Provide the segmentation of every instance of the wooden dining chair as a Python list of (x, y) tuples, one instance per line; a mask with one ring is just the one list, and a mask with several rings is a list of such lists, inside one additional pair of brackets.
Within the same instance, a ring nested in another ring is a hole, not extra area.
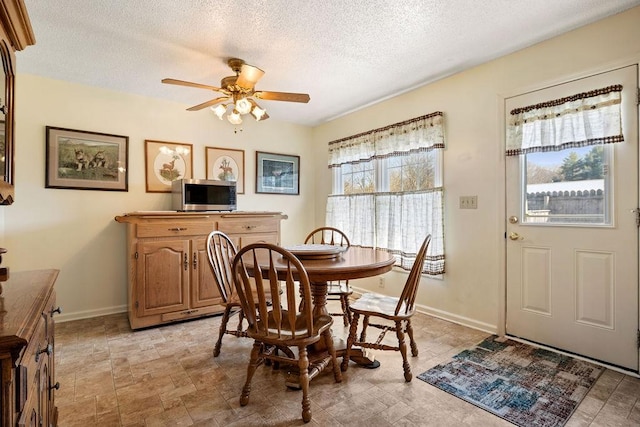
[[(214, 347), (213, 356), (217, 357), (220, 353), (222, 343), (222, 339), (225, 334), (233, 335), (237, 337), (248, 337), (247, 333), (243, 329), (243, 321), (244, 317), (240, 301), (237, 297), (233, 283), (232, 272), (232, 263), (237, 251), (232, 241), (225, 233), (218, 231), (213, 231), (208, 235), (207, 242), (207, 251), (209, 262), (213, 271), (214, 279), (219, 291), (224, 309), (218, 339)], [(227, 329), (229, 319), (237, 313), (239, 317), (237, 329)]]
[[(310, 379), (323, 370), (328, 364), (332, 363), (335, 382), (341, 382), (342, 377), (331, 335), (332, 317), (328, 315), (313, 315), (310, 284), (307, 273), (300, 261), (286, 249), (267, 243), (255, 243), (245, 247), (239, 251), (233, 262), (234, 282), (248, 324), (247, 333), (254, 341), (247, 370), (247, 375), (240, 399), (241, 407), (248, 404), (252, 378), (259, 364), (266, 360), (288, 364), (297, 364), (299, 371), (299, 379), (302, 392), (302, 417), (305, 423), (311, 421), (311, 408), (308, 392)], [(308, 355), (308, 347), (315, 343), (326, 349), (318, 354)], [(299, 286), (306, 303), (301, 306), (295, 301)], [(291, 351), (281, 354), (273, 349), (286, 348), (297, 348), (298, 357)], [(266, 298), (266, 294), (271, 294), (271, 306)], [(279, 293), (281, 285), (283, 292)]]
[[(418, 349), (414, 339), (411, 318), (414, 313), (415, 300), (428, 246), (431, 240), (431, 235), (427, 235), (419, 250), (400, 297), (394, 297), (373, 293), (366, 293), (351, 305), (352, 319), (346, 352), (342, 362), (342, 370), (347, 371), (352, 346), (382, 350), (389, 350), (400, 351), (403, 359), (404, 378), (407, 383), (413, 379), (407, 356), (407, 351), (405, 339), (405, 332), (409, 337), (412, 356), (418, 356)], [(381, 343), (387, 331), (395, 331), (399, 343), (396, 347)], [(376, 341), (367, 341), (366, 337), (367, 327), (382, 329)], [(371, 316), (393, 322), (391, 325), (369, 323)], [(363, 315), (363, 326), (359, 340), (356, 340), (359, 317)]]
[[(351, 319), (350, 303), (349, 298), (353, 293), (348, 280), (340, 280), (327, 283), (327, 299), (337, 299), (340, 301), (342, 313), (329, 313), (334, 316), (341, 316), (345, 327), (349, 326)], [(350, 247), (350, 242), (346, 234), (337, 228), (324, 226), (313, 230), (305, 239), (305, 244), (322, 244), (347, 247)]]

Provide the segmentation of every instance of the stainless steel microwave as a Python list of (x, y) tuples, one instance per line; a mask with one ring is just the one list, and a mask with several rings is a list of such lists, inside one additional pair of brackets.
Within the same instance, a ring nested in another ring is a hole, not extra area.
[(186, 179), (172, 181), (172, 209), (178, 211), (233, 211), (237, 209), (236, 182), (229, 181)]

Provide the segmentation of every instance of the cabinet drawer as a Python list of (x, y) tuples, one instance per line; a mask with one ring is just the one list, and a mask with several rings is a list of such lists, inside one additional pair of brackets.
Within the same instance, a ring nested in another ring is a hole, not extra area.
[(278, 220), (276, 219), (254, 218), (256, 219), (228, 220), (218, 222), (218, 230), (228, 234), (264, 233), (277, 232), (278, 228)]
[(214, 230), (214, 222), (182, 222), (176, 221), (176, 222), (156, 224), (138, 224), (136, 228), (136, 234), (138, 238), (159, 237), (183, 236), (200, 235), (207, 235)]

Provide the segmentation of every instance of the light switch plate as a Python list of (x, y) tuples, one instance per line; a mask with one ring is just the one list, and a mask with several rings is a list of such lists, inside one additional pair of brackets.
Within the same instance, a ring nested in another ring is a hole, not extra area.
[(460, 196), (460, 209), (477, 209), (477, 196)]

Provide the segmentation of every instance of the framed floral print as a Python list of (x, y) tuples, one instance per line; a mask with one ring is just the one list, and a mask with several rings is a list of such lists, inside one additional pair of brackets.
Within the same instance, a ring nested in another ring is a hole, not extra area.
[(192, 178), (193, 163), (192, 154), (192, 144), (159, 141), (153, 140), (145, 140), (145, 159), (146, 181), (146, 192), (171, 192), (171, 186), (173, 181), (181, 179), (188, 179)]
[(206, 151), (206, 179), (226, 181), (236, 181), (236, 194), (244, 194), (245, 171), (244, 162), (244, 150), (215, 147), (205, 147)]

